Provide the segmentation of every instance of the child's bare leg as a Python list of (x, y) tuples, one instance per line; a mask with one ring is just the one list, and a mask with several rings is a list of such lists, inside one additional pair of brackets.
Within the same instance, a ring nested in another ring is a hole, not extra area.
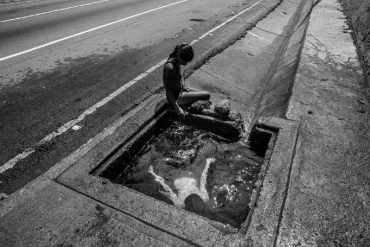
[(211, 163), (215, 162), (215, 158), (207, 158), (205, 167), (202, 173), (200, 180), (200, 191), (202, 195), (202, 198), (205, 202), (209, 201), (209, 197), (208, 193), (206, 189), (206, 185), (207, 181), (208, 172)]
[(178, 200), (177, 196), (174, 192), (170, 187), (170, 186), (166, 184), (164, 179), (160, 176), (155, 173), (152, 165), (149, 166), (148, 172), (152, 174), (157, 182), (161, 184), (162, 188), (166, 191), (164, 191), (165, 193), (164, 194), (176, 205), (178, 204)]
[(185, 87), (183, 90), (183, 92), (201, 92), (197, 89), (189, 87)]
[(195, 101), (202, 100), (208, 100), (210, 99), (210, 95), (208, 92), (204, 91), (192, 91), (190, 92), (183, 92), (180, 97), (178, 101), (178, 104), (181, 105), (188, 105), (194, 103)]

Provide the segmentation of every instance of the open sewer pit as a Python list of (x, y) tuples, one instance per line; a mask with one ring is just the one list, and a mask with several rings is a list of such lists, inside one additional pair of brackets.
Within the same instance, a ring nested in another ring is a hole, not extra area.
[(272, 150), (275, 138), (275, 131), (262, 126), (255, 126), (248, 137), (233, 141), (215, 134), (211, 131), (186, 125), (176, 120), (172, 113), (166, 112), (161, 115), (159, 119), (150, 123), (130, 141), (119, 149), (94, 170), (90, 174), (105, 178), (116, 184), (124, 186), (156, 199), (197, 214), (213, 221), (219, 222), (237, 229), (246, 228), (259, 194)]

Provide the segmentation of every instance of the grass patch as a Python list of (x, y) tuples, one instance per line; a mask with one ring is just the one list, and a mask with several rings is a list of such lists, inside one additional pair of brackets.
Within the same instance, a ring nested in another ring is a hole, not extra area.
[(349, 23), (348, 23), (353, 32), (352, 34), (357, 48), (359, 57), (361, 61), (364, 71), (366, 83), (367, 87), (369, 85), (370, 73), (370, 0), (355, 0), (357, 1), (349, 0), (339, 0), (339, 1), (343, 7), (344, 13), (346, 16)]

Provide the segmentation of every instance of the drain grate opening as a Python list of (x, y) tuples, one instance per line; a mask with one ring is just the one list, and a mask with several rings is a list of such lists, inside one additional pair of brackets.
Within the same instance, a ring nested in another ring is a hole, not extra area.
[(115, 153), (95, 174), (105, 178), (116, 184), (122, 185), (159, 200), (202, 216), (214, 221), (229, 225), (236, 228), (240, 228), (251, 212), (254, 203), (252, 200), (259, 189), (257, 181), (264, 177), (260, 175), (273, 133), (260, 127), (254, 127), (248, 140), (241, 140), (234, 142), (230, 142), (207, 131), (188, 126), (175, 120), (169, 114), (165, 114), (159, 121), (151, 123), (146, 127), (132, 140)]
[(265, 157), (268, 150), (269, 144), (271, 139), (274, 133), (278, 131), (274, 129), (267, 129), (260, 126), (255, 126), (252, 130), (249, 137), (249, 143), (251, 148), (257, 155), (261, 157)]

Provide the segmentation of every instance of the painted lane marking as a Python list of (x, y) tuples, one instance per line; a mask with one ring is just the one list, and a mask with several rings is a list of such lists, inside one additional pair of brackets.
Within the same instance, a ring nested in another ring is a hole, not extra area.
[[(45, 137), (35, 145), (36, 147), (46, 143), (51, 140), (55, 137), (62, 134), (84, 119), (87, 116), (95, 112), (99, 108), (104, 105), (123, 92), (153, 72), (158, 68), (162, 66), (167, 61), (167, 57), (149, 69), (118, 89), (102, 100), (83, 112), (78, 118), (70, 121), (65, 124), (56, 131), (52, 133)], [(35, 148), (29, 148), (24, 151), (5, 163), (0, 167), (0, 174), (13, 167), (19, 161), (27, 157), (34, 152), (35, 152)], [(205, 37), (210, 34), (209, 30), (208, 32), (191, 42), (190, 44), (194, 44), (198, 42)], [(212, 33), (218, 29), (235, 18), (235, 16), (226, 21), (215, 28), (212, 29)], [(248, 8), (248, 10), (257, 5), (255, 4)], [(262, 2), (264, 0), (260, 0), (258, 3)]]
[(215, 31), (228, 23), (232, 21), (236, 18), (238, 17), (245, 12), (249, 10), (263, 1), (264, 0), (260, 0), (249, 7), (226, 21), (217, 26), (201, 36), (197, 39), (191, 42), (190, 45), (192, 45), (205, 37), (209, 35)]
[(71, 9), (76, 8), (87, 6), (100, 3), (111, 1), (112, 0), (101, 0), (103, 1), (99, 1), (85, 4), (68, 7), (54, 10), (40, 13), (29, 15), (21, 17), (14, 18), (0, 21), (0, 23), (4, 23), (13, 21), (23, 19), (39, 16), (56, 12), (63, 11)]
[(143, 15), (162, 9), (181, 3), (189, 1), (190, 0), (183, 0), (181, 1), (175, 2), (170, 4), (153, 9), (134, 15), (125, 18), (112, 22), (93, 28), (74, 34), (60, 39), (49, 42), (33, 48), (16, 53), (5, 57), (0, 58), (0, 62), (12, 58), (43, 48), (63, 41), (91, 32), (110, 26), (130, 19)]
[(10, 160), (1, 166), (0, 167), (0, 174), (13, 167), (19, 161), (27, 157), (36, 151), (36, 147), (42, 146), (44, 144), (50, 141), (56, 137), (64, 133), (83, 120), (87, 116), (93, 113), (99, 108), (107, 103), (126, 90), (137, 82), (141, 80), (161, 66), (165, 63), (167, 59), (164, 59), (157, 64), (138, 76), (109, 95), (102, 100), (83, 112), (79, 117), (66, 123), (55, 131), (45, 137), (37, 143), (36, 143), (35, 147), (27, 149)]

